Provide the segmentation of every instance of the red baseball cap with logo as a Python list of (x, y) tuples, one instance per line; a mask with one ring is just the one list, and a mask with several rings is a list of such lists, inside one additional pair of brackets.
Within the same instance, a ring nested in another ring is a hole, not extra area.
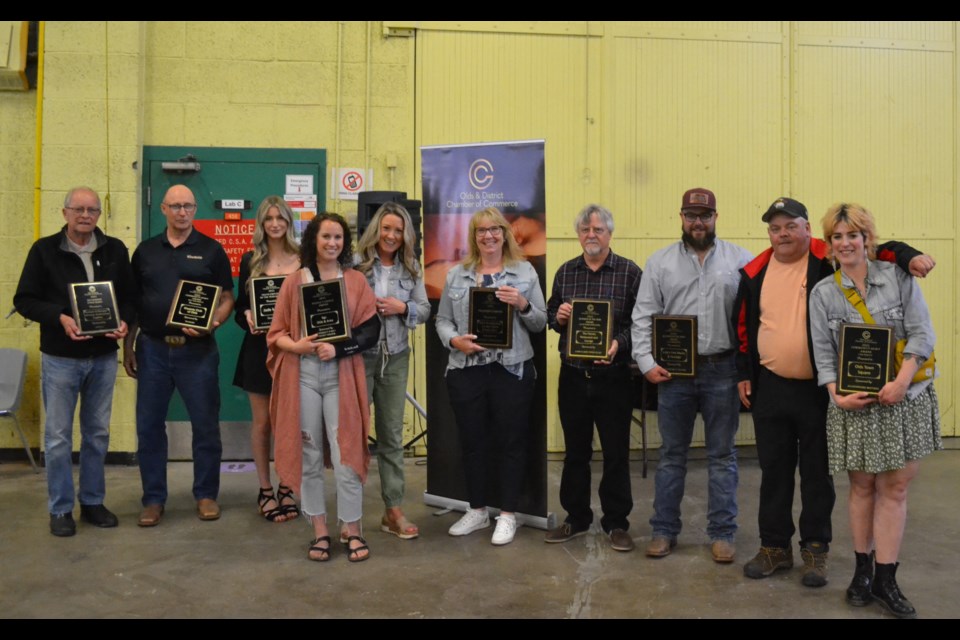
[(681, 209), (689, 209), (698, 208), (712, 211), (716, 211), (716, 199), (713, 192), (704, 188), (696, 188), (688, 190), (684, 194)]

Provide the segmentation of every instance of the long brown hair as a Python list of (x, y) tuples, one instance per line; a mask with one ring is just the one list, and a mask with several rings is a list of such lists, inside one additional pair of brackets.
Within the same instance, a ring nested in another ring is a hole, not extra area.
[(353, 259), (352, 248), (352, 238), (350, 228), (347, 222), (339, 213), (323, 212), (317, 214), (309, 223), (303, 232), (300, 249), (300, 260), (302, 267), (307, 268), (317, 263), (317, 236), (322, 222), (328, 220), (333, 221), (340, 225), (343, 231), (343, 246), (337, 260), (343, 269), (350, 268)]
[(287, 223), (287, 228), (284, 240), (284, 253), (299, 254), (299, 249), (294, 234), (293, 211), (284, 199), (276, 195), (265, 197), (258, 208), (255, 219), (255, 228), (253, 236), (253, 252), (250, 263), (250, 271), (251, 277), (258, 277), (263, 274), (268, 254), (268, 237), (264, 229), (264, 221), (270, 209), (276, 207), (282, 217)]
[(377, 255), (377, 245), (379, 241), (381, 221), (387, 215), (394, 215), (400, 217), (404, 225), (402, 246), (397, 252), (397, 257), (402, 265), (412, 277), (417, 278), (420, 274), (420, 266), (415, 253), (416, 237), (412, 221), (407, 211), (402, 205), (392, 202), (386, 202), (378, 209), (358, 242), (357, 252), (360, 262), (354, 267), (365, 275), (369, 275)]

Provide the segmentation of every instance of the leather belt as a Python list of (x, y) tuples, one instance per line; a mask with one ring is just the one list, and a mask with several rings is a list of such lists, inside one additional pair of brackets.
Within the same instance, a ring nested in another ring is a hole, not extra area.
[(729, 349), (729, 350), (715, 354), (705, 355), (697, 354), (697, 362), (708, 363), (713, 363), (722, 362), (730, 358), (734, 353), (734, 349)]
[(157, 342), (163, 342), (166, 346), (174, 348), (184, 347), (186, 345), (210, 339), (212, 336), (204, 336), (195, 338), (184, 335), (163, 335), (161, 336), (145, 334), (141, 333), (141, 336), (145, 337)]
[(565, 363), (561, 366), (566, 370), (586, 379), (609, 377), (615, 375), (626, 375), (625, 366), (620, 363), (616, 363), (606, 366), (599, 365), (593, 368), (585, 368), (575, 367)]

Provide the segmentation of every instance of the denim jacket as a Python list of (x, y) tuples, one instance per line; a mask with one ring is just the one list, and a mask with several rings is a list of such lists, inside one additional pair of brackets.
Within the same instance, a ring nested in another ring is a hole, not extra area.
[[(934, 349), (935, 336), (929, 312), (921, 291), (914, 278), (894, 264), (869, 260), (866, 281), (866, 293), (860, 292), (875, 323), (894, 327), (894, 340), (908, 339), (904, 352), (928, 359)], [(819, 282), (812, 291), (809, 304), (810, 323), (819, 385), (837, 381), (837, 365), (839, 349), (839, 332), (841, 323), (865, 323), (863, 317), (846, 298), (832, 276)], [(933, 381), (929, 379), (919, 383), (912, 383), (907, 391), (906, 398), (913, 399)], [(842, 286), (851, 288), (855, 286), (846, 275), (842, 275)]]
[[(426, 294), (423, 276), (416, 278), (398, 263), (394, 263), (398, 266), (391, 271), (388, 281), (388, 291), (385, 297), (394, 297), (407, 304), (408, 310), (405, 317), (393, 315), (384, 317), (386, 340), (386, 350), (391, 356), (409, 348), (409, 332), (419, 324), (425, 323), (430, 313), (430, 304)], [(382, 264), (379, 256), (375, 256), (371, 271), (366, 277), (371, 289), (376, 290), (376, 282), (380, 275)]]
[[(546, 305), (536, 271), (529, 262), (523, 261), (504, 266), (505, 280), (500, 283), (517, 288), (530, 303), (530, 310), (525, 314), (517, 312), (513, 314), (513, 348), (499, 351), (498, 361), (505, 365), (511, 365), (523, 362), (533, 357), (533, 349), (528, 332), (538, 333), (546, 327)], [(440, 299), (436, 320), (436, 329), (441, 342), (450, 349), (447, 369), (460, 369), (466, 367), (466, 354), (449, 345), (452, 338), (468, 333), (469, 323), (469, 288), (477, 285), (476, 272), (458, 264), (447, 273), (444, 289)]]

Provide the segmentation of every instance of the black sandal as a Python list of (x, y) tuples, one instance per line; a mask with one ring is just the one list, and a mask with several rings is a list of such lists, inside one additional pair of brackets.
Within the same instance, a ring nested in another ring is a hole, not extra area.
[[(330, 560), (330, 546), (331, 540), (330, 536), (322, 536), (311, 541), (308, 550), (308, 559), (312, 561), (321, 562), (325, 562)], [(317, 558), (310, 555), (311, 552), (315, 552), (321, 554)], [(318, 544), (323, 542), (327, 543), (325, 547), (318, 546)]]
[[(347, 541), (348, 561), (353, 563), (365, 561), (370, 557), (370, 551), (369, 547), (366, 543), (366, 540), (361, 536), (348, 536)], [(361, 542), (361, 546), (354, 548), (349, 547), (350, 542), (355, 540)], [(358, 554), (366, 549), (367, 554), (361, 557)]]
[[(271, 486), (266, 488), (260, 488), (257, 499), (259, 509), (262, 516), (270, 522), (276, 522), (278, 517), (284, 517), (284, 520), (280, 520), (280, 522), (286, 521), (286, 515), (283, 510), (277, 497), (274, 492)], [(263, 508), (272, 500), (277, 506), (271, 509)]]
[(298, 517), (300, 514), (300, 510), (294, 501), (292, 504), (283, 504), (282, 501), (288, 499), (292, 501), (295, 500), (291, 489), (282, 484), (280, 484), (277, 489), (277, 496), (278, 508), (288, 521)]

